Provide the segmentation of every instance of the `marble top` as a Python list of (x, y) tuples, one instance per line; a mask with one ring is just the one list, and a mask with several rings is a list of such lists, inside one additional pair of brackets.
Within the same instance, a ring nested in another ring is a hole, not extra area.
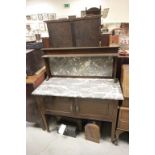
[(50, 96), (69, 97), (89, 98), (106, 99), (119, 100), (123, 100), (123, 95), (120, 86), (119, 82), (114, 83), (114, 79), (100, 79), (94, 78), (96, 79), (90, 78), (65, 78), (53, 77), (46, 81), (46, 80), (38, 87), (32, 93), (33, 95)]

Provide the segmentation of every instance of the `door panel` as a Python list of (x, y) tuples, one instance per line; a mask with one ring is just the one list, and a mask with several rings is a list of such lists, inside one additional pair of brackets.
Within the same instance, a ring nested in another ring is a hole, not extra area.
[(45, 106), (46, 111), (56, 112), (59, 113), (63, 113), (61, 112), (66, 113), (72, 113), (74, 111), (74, 107), (73, 100), (71, 98), (61, 97), (46, 97), (44, 98)]
[(78, 99), (78, 107), (79, 105), (78, 113), (79, 115), (83, 115), (92, 116), (97, 118), (101, 118), (102, 119), (103, 117), (108, 118), (112, 117), (113, 111), (116, 107), (114, 106), (117, 106), (117, 101), (108, 100), (92, 99)]

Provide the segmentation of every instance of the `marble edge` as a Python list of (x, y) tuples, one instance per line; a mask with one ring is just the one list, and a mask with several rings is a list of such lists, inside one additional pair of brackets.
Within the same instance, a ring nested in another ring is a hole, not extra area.
[[(48, 94), (40, 94), (35, 92), (38, 88), (39, 90), (39, 87), (49, 81), (44, 80), (42, 84), (34, 90), (31, 94), (35, 96), (51, 96), (55, 97), (53, 96), (58, 97), (65, 97), (76, 98), (74, 97), (79, 98), (84, 98), (99, 99), (103, 99), (107, 100), (105, 99), (110, 100), (124, 100), (123, 94), (122, 91), (120, 84), (120, 83), (118, 80), (116, 84), (117, 84), (119, 88), (117, 89), (120, 89), (120, 97), (114, 98), (116, 97), (112, 98), (109, 98), (111, 97), (107, 98), (106, 97), (104, 98), (98, 97), (94, 97), (88, 96), (90, 97), (80, 96), (76, 95), (78, 96), (71, 95), (73, 96), (66, 95), (62, 95), (58, 94), (60, 95), (55, 94), (51, 95), (47, 93)], [(114, 79), (98, 79), (101, 80), (111, 81)], [(55, 79), (59, 79), (57, 78), (53, 77), (55, 78), (48, 79), (50, 80)], [(71, 78), (65, 78), (68, 79), (73, 79)], [(84, 79), (82, 78), (77, 78), (80, 79)], [(60, 79), (62, 79), (61, 77)], [(90, 77), (89, 79), (91, 79)]]
[(45, 94), (41, 94), (33, 93), (32, 91), (32, 95), (35, 96), (44, 96), (57, 97), (63, 97), (72, 98), (76, 98), (89, 99), (95, 99), (108, 100), (119, 100), (123, 101), (124, 99), (123, 94), (122, 97), (118, 98), (105, 98), (95, 97), (91, 97), (77, 96), (66, 96), (68, 95), (65, 96), (61, 95), (63, 96), (59, 95), (53, 95), (47, 94), (49, 95)]

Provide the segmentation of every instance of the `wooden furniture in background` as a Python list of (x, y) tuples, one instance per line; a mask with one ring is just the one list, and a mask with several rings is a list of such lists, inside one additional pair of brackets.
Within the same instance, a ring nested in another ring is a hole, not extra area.
[(32, 76), (27, 76), (26, 81), (26, 121), (31, 122), (39, 122), (39, 118), (37, 112), (37, 107), (35, 101), (34, 96), (31, 95), (32, 91), (35, 89), (44, 81), (45, 77), (45, 67), (42, 68)]
[(122, 107), (124, 106), (120, 107), (119, 111), (119, 115), (118, 124), (117, 128), (124, 131), (128, 131), (129, 129), (129, 108), (127, 107)]
[(26, 49), (30, 49), (30, 50), (34, 49), (38, 50), (42, 48), (43, 48), (43, 46), (42, 42), (30, 41), (28, 42), (26, 42)]
[(121, 78), (121, 83), (124, 97), (128, 98), (129, 96), (129, 65), (122, 65)]
[(101, 37), (101, 46), (109, 46), (110, 44), (110, 34), (108, 33), (106, 34), (102, 34)]
[(124, 100), (122, 102), (120, 107), (119, 108), (119, 112), (117, 124), (116, 133), (116, 145), (118, 142), (119, 136), (124, 132), (128, 132), (129, 130), (129, 65), (122, 65), (121, 81), (122, 91), (123, 89)]
[(109, 42), (110, 46), (112, 44), (119, 45), (119, 35), (110, 35), (110, 44)]
[(44, 37), (43, 39), (42, 37), (43, 47), (44, 48), (48, 48), (52, 47), (52, 42), (50, 45), (49, 38), (48, 37)]
[(129, 65), (129, 56), (122, 56), (118, 54), (117, 65), (117, 77), (120, 81), (121, 80), (122, 70), (122, 65), (127, 64), (125, 65)]
[(44, 66), (44, 62), (42, 58), (43, 52), (39, 49), (27, 49), (26, 52), (26, 72), (27, 76), (31, 76), (35, 74), (36, 72)]

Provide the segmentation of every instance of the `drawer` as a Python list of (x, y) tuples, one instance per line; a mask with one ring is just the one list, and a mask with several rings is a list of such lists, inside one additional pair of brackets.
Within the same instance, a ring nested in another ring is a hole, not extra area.
[(72, 98), (62, 97), (45, 97), (44, 99), (44, 103), (45, 111), (48, 111), (59, 114), (63, 114), (72, 113), (74, 109), (73, 99)]
[(125, 98), (122, 102), (122, 107), (129, 107), (129, 98)]
[(129, 108), (125, 107), (121, 107), (119, 111), (118, 124), (118, 128), (124, 130), (128, 131), (129, 129)]

